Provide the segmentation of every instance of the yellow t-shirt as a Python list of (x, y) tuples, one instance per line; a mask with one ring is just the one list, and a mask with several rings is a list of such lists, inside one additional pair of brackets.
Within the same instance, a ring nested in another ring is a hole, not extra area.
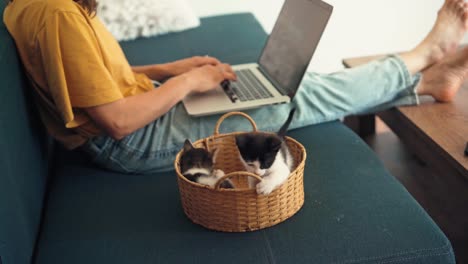
[(6, 7), (4, 14), (4, 23), (15, 41), (27, 74), (34, 88), (37, 103), (42, 119), (51, 135), (64, 144), (67, 148), (72, 149), (84, 144), (88, 139), (102, 133), (82, 108), (90, 107), (109, 103), (125, 97), (149, 91), (153, 88), (152, 82), (146, 75), (134, 73), (118, 43), (96, 16), (91, 18), (83, 8), (72, 0), (15, 0)]

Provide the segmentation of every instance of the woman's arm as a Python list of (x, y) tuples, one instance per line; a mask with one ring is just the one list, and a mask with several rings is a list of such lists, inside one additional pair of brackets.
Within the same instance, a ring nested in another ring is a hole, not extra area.
[(170, 68), (167, 64), (153, 64), (155, 65), (134, 66), (132, 66), (132, 70), (137, 73), (141, 73), (146, 75), (147, 76), (152, 80), (161, 81), (165, 80), (173, 76), (173, 75)]
[(205, 92), (215, 88), (225, 79), (231, 80), (235, 80), (236, 77), (230, 66), (226, 64), (221, 64), (217, 66), (207, 65), (199, 67), (179, 76), (170, 79), (158, 88), (146, 93), (124, 98), (110, 103), (84, 109), (94, 121), (112, 138), (119, 140), (157, 119), (166, 113), (176, 104), (191, 92)]
[(172, 77), (180, 75), (189, 71), (197, 67), (200, 67), (206, 65), (218, 65), (222, 63), (215, 58), (206, 56), (196, 56), (189, 58), (180, 60), (169, 63), (140, 66), (133, 66), (132, 70), (137, 73), (142, 73), (146, 75), (153, 80), (162, 81)]

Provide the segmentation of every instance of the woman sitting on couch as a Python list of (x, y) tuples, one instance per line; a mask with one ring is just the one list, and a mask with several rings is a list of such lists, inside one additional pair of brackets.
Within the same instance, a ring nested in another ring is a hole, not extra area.
[[(224, 80), (236, 81), (236, 77), (231, 67), (212, 57), (194, 57), (164, 64), (130, 67), (118, 43), (95, 16), (96, 0), (11, 0), (4, 13), (4, 21), (15, 41), (28, 76), (33, 85), (41, 117), (51, 135), (69, 149), (82, 149), (89, 153), (96, 163), (111, 170), (132, 173), (147, 173), (171, 169), (175, 155), (181, 148), (186, 138), (197, 139), (210, 135), (218, 116), (196, 118), (189, 116), (179, 102), (190, 93), (210, 91)], [(467, 4), (462, 0), (446, 0), (432, 30), (424, 40), (411, 51), (393, 56), (353, 69), (331, 74), (307, 73), (293, 101), (298, 108), (290, 128), (295, 128), (337, 119), (347, 115), (376, 111), (396, 106), (418, 104), (418, 95), (430, 95), (439, 102), (451, 101), (468, 74), (468, 49), (456, 50), (467, 28)], [(248, 112), (259, 124), (261, 130), (277, 130), (290, 111), (291, 103), (260, 108)], [(233, 131), (245, 128), (231, 119), (224, 126)], [(150, 80), (167, 80), (157, 90)]]

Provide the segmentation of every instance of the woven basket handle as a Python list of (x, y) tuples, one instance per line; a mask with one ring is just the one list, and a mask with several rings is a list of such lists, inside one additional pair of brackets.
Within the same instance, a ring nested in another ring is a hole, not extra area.
[(247, 172), (241, 172), (243, 173), (237, 172), (233, 172), (228, 174), (227, 174), (219, 179), (218, 180), (215, 185), (214, 188), (214, 189), (218, 190), (219, 189), (222, 182), (229, 178), (233, 176), (240, 175), (248, 177), (252, 177), (257, 179), (258, 181), (262, 181), (262, 178), (259, 176), (255, 174)]
[(243, 117), (247, 119), (251, 124), (254, 132), (257, 132), (257, 126), (253, 119), (248, 115), (244, 113), (240, 112), (231, 112), (222, 116), (217, 122), (215, 128), (214, 135), (219, 135), (219, 130), (220, 126), (225, 119), (231, 116), (238, 115)]

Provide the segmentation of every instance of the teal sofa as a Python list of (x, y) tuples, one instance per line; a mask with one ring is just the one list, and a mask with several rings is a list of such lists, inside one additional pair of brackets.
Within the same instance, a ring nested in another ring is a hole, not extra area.
[[(31, 99), (31, 92), (16, 53), (14, 42), (1, 24), (0, 34), (0, 264), (60, 264), (119, 263), (126, 264), (149, 263), (410, 263), (455, 263), (454, 254), (450, 243), (438, 227), (397, 180), (388, 173), (377, 158), (361, 139), (338, 121), (302, 128), (290, 132), (290, 136), (302, 142), (308, 152), (305, 174), (305, 203), (303, 208), (292, 218), (274, 227), (250, 233), (223, 233), (207, 230), (191, 222), (184, 214), (180, 203), (175, 173), (171, 172), (148, 175), (126, 175), (106, 171), (96, 167), (79, 151), (71, 152), (64, 150), (47, 136), (38, 118)], [(180, 33), (122, 43), (123, 48), (132, 64), (158, 63), (196, 55), (208, 54), (230, 63), (250, 62), (257, 58), (267, 35), (251, 14), (235, 14), (203, 19), (199, 28)]]

